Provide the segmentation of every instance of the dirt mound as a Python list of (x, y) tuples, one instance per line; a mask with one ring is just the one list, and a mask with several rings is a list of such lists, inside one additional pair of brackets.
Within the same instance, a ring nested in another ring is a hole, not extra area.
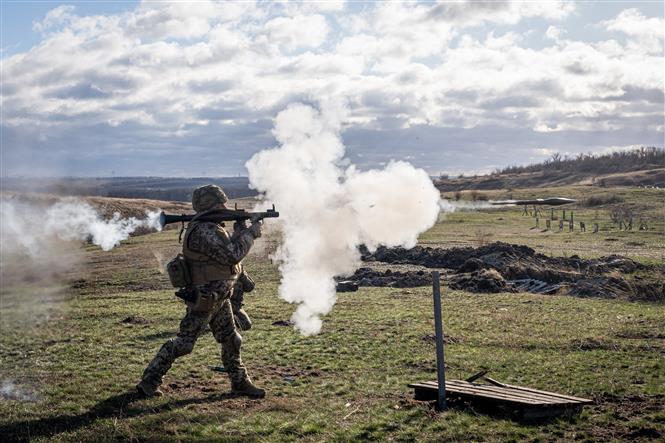
[(146, 325), (150, 323), (150, 321), (143, 317), (139, 316), (132, 315), (128, 317), (127, 317), (121, 321), (122, 324), (127, 325)]
[(481, 269), (476, 271), (467, 273), (460, 273), (452, 276), (448, 282), (448, 286), (452, 289), (466, 290), (470, 292), (481, 293), (518, 292), (510, 283), (506, 281), (500, 273), (492, 269)]
[[(607, 272), (614, 270), (625, 272), (633, 272), (640, 269), (645, 269), (645, 266), (625, 257), (615, 255), (596, 259), (585, 260), (577, 256), (568, 257), (549, 257), (539, 253), (527, 246), (496, 242), (479, 248), (467, 247), (446, 249), (417, 246), (411, 249), (379, 247), (373, 254), (363, 253), (363, 260), (402, 264), (411, 264), (434, 268), (444, 268), (453, 269), (459, 272), (470, 272), (483, 268), (494, 268), (509, 271), (510, 275), (504, 277), (511, 279), (524, 278), (537, 278), (544, 273), (548, 281), (554, 279), (561, 281), (574, 279), (576, 274), (587, 271), (592, 272)], [(556, 275), (549, 275), (553, 271)]]
[[(458, 275), (451, 277), (448, 283), (455, 289), (462, 289), (474, 292), (490, 292), (513, 291), (516, 286), (514, 282), (520, 281), (518, 287), (524, 287), (523, 281), (532, 281), (545, 284), (549, 289), (554, 285), (568, 289), (568, 294), (585, 297), (620, 298), (634, 300), (665, 301), (665, 293), (662, 267), (644, 265), (622, 256), (615, 255), (593, 259), (583, 259), (577, 256), (567, 257), (548, 257), (526, 246), (497, 242), (478, 248), (467, 247), (446, 249), (417, 246), (411, 249), (382, 247), (373, 253), (361, 251), (366, 262), (376, 261), (394, 264), (407, 264), (423, 266), (430, 268), (444, 268), (454, 270)], [(545, 287), (536, 284), (528, 287)], [(654, 277), (645, 278), (646, 274)]]
[(385, 287), (406, 288), (424, 286), (428, 286), (432, 284), (432, 280), (431, 276), (423, 271), (410, 271), (402, 272), (389, 270), (381, 271), (366, 267), (358, 269), (352, 276), (345, 278), (337, 283), (338, 292), (348, 292), (352, 284), (359, 286)]

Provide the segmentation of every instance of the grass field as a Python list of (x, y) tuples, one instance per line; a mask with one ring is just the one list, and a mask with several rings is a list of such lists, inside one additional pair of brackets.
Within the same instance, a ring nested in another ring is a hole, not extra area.
[[(537, 228), (535, 218), (522, 215), (523, 207), (498, 207), (471, 212), (464, 210), (441, 216), (442, 221), (422, 236), (420, 244), (445, 247), (458, 246), (478, 246), (479, 240), (489, 235), (484, 241), (498, 241), (527, 245), (546, 255), (559, 256), (577, 255), (586, 258), (615, 254), (624, 255), (644, 263), (665, 263), (665, 191), (657, 189), (629, 188), (625, 187), (608, 189), (588, 186), (570, 186), (535, 190), (495, 191), (479, 191), (479, 194), (493, 200), (562, 197), (578, 199), (576, 204), (554, 208), (554, 214), (561, 220), (565, 208), (569, 220), (571, 209), (574, 214), (575, 227), (573, 232), (569, 232), (567, 221), (562, 232), (558, 231), (558, 219), (551, 222), (552, 230), (545, 232), (545, 219), (550, 217), (550, 209), (544, 209)], [(610, 219), (609, 212), (613, 207), (621, 205), (632, 208), (635, 214), (635, 228), (630, 231), (622, 230)], [(623, 201), (619, 204), (588, 207), (583, 204), (590, 197), (614, 196)], [(637, 224), (639, 216), (647, 221), (648, 231), (638, 231)], [(593, 223), (599, 224), (599, 234), (592, 234)], [(580, 232), (579, 221), (586, 223), (586, 232)], [(470, 198), (470, 193), (462, 193), (462, 198)], [(453, 193), (443, 193), (448, 197), (453, 197)]]
[[(219, 365), (219, 350), (210, 333), (201, 338), (192, 354), (179, 360), (165, 378), (165, 398), (137, 399), (132, 390), (142, 370), (162, 343), (174, 335), (183, 311), (160, 269), (178, 249), (176, 229), (133, 238), (107, 254), (90, 245), (72, 251), (76, 263), (59, 274), (68, 283), (63, 287), (53, 278), (47, 297), (35, 297), (35, 291), (45, 291), (45, 279), (24, 280), (2, 287), (0, 355), (1, 382), (0, 433), (3, 441), (339, 441), (570, 441), (655, 440), (665, 438), (665, 306), (661, 304), (527, 294), (480, 295), (444, 290), (443, 314), (448, 343), (446, 351), (449, 378), (465, 378), (485, 368), (498, 380), (590, 398), (596, 401), (579, 416), (538, 424), (527, 424), (458, 407), (437, 414), (429, 403), (415, 402), (407, 383), (435, 379), (435, 350), (430, 289), (361, 288), (357, 293), (341, 293), (319, 336), (303, 337), (291, 328), (272, 324), (289, 318), (294, 308), (276, 297), (280, 275), (260, 247), (245, 263), (258, 285), (245, 306), (255, 324), (244, 336), (243, 357), (255, 381), (270, 392), (263, 401), (229, 397), (227, 376), (211, 371), (208, 365)], [(619, 252), (644, 262), (664, 263), (663, 191), (628, 189), (612, 189), (635, 204), (642, 204), (651, 221), (649, 231), (616, 232), (608, 221), (605, 208), (576, 208), (576, 219), (598, 217), (601, 233), (549, 233), (531, 229), (534, 219), (522, 216), (520, 207), (448, 214), (420, 239), (424, 245), (476, 244), (479, 230), (487, 231), (496, 240), (527, 244), (546, 254), (596, 256)], [(583, 189), (569, 188), (551, 192), (575, 196), (585, 195)], [(514, 198), (528, 197), (531, 191), (514, 192)]]

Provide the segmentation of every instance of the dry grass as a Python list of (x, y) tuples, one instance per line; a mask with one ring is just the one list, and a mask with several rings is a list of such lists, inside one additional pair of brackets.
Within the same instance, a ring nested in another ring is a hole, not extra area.
[[(3, 333), (0, 339), (0, 381), (11, 380), (20, 392), (31, 394), (33, 402), (7, 396), (0, 403), (0, 433), (5, 441), (365, 441), (561, 441), (656, 440), (665, 436), (663, 358), (665, 347), (661, 331), (665, 330), (665, 307), (661, 304), (526, 294), (476, 295), (445, 289), (443, 305), (446, 334), (460, 339), (449, 341), (446, 352), (449, 378), (464, 378), (486, 367), (493, 379), (592, 398), (597, 402), (578, 417), (533, 426), (459, 407), (437, 415), (429, 405), (414, 401), (406, 383), (434, 378), (434, 342), (422, 338), (432, 333), (431, 291), (427, 288), (361, 288), (359, 292), (341, 294), (320, 335), (305, 338), (289, 327), (273, 326), (274, 322), (288, 319), (294, 308), (277, 298), (278, 271), (262, 253), (249, 258), (246, 266), (257, 282), (257, 290), (247, 297), (247, 309), (255, 322), (252, 330), (244, 334), (243, 356), (256, 382), (270, 390), (267, 399), (256, 401), (228, 396), (228, 380), (207, 368), (218, 363), (218, 348), (210, 334), (201, 338), (193, 354), (178, 361), (165, 380), (166, 398), (139, 400), (130, 392), (144, 366), (165, 339), (174, 335), (183, 310), (161, 272), (161, 263), (179, 249), (175, 230), (132, 238), (107, 254), (90, 245), (71, 252), (81, 256), (81, 267), (66, 274), (60, 298), (42, 306), (48, 314), (25, 324), (22, 310), (30, 314), (36, 305), (23, 303), (25, 294), (36, 289), (26, 286), (3, 293), (0, 311)], [(467, 212), (450, 215), (422, 237), (429, 244), (449, 244), (452, 237), (473, 243), (475, 228), (493, 226), (495, 239), (523, 238), (529, 243), (543, 242), (541, 249), (580, 248), (596, 256), (623, 247), (624, 239), (636, 240), (638, 234), (617, 235), (619, 242), (591, 242), (581, 235), (533, 233), (517, 207), (496, 212)], [(649, 250), (662, 251), (662, 246), (646, 232), (640, 257), (651, 257)], [(496, 224), (496, 217), (510, 218), (509, 226)], [(131, 315), (145, 321), (126, 321)]]

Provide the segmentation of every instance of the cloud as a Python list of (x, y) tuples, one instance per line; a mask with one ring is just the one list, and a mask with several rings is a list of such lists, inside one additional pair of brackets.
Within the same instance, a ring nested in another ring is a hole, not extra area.
[(629, 37), (628, 48), (641, 52), (645, 52), (662, 57), (663, 53), (663, 40), (665, 37), (665, 19), (658, 17), (652, 17), (648, 18), (641, 14), (638, 9), (633, 8), (624, 10), (614, 19), (600, 22), (608, 30), (623, 33)]
[(637, 36), (644, 36), (657, 38), (662, 40), (664, 38), (665, 20), (655, 17), (648, 18), (641, 14), (638, 9), (632, 8), (621, 12), (615, 19), (604, 21), (601, 23), (609, 30), (622, 32), (628, 35)]
[(545, 32), (546, 37), (550, 39), (555, 41), (559, 41), (559, 40), (565, 32), (565, 31), (556, 26), (550, 25), (547, 29), (546, 34)]
[[(589, 41), (574, 36), (568, 18), (585, 11), (571, 2), (502, 2), (425, 3), (385, 2), (363, 5), (323, 2), (256, 3), (248, 2), (200, 2), (195, 9), (182, 2), (142, 2), (134, 9), (113, 15), (82, 16), (71, 6), (55, 8), (34, 26), (43, 35), (40, 43), (28, 51), (2, 58), (3, 173), (50, 170), (56, 174), (101, 174), (111, 168), (138, 174), (198, 173), (203, 169), (243, 174), (242, 162), (271, 142), (270, 120), (293, 101), (310, 103), (322, 97), (339, 97), (350, 105), (344, 131), (349, 133), (351, 151), (363, 154), (366, 168), (411, 154), (425, 168), (439, 169), (444, 162), (466, 165), (505, 131), (513, 136), (512, 145), (526, 144), (524, 150), (547, 147), (553, 133), (567, 134), (573, 150), (602, 145), (590, 143), (587, 134), (622, 133), (635, 138), (605, 144), (663, 143), (662, 17), (648, 17), (634, 7), (602, 21), (588, 17), (589, 23), (599, 23), (600, 38)], [(491, 154), (483, 162), (517, 162), (522, 154)], [(456, 136), (454, 144), (446, 141), (419, 143), (433, 133)], [(548, 38), (541, 46), (532, 46), (524, 27)], [(437, 146), (444, 146), (453, 154), (439, 155)], [(390, 138), (397, 135), (404, 138), (399, 146)], [(183, 151), (191, 154), (185, 165), (181, 160)], [(475, 139), (478, 134), (486, 136), (484, 144)], [(368, 137), (368, 131), (375, 131), (379, 138)], [(359, 145), (362, 139), (375, 145)]]
[(289, 51), (301, 48), (318, 47), (323, 43), (329, 31), (328, 25), (324, 16), (316, 14), (317, 15), (289, 17), (278, 17), (270, 20), (264, 26), (267, 38), (272, 41), (284, 46)]
[(49, 11), (42, 21), (36, 22), (33, 23), (33, 30), (37, 32), (43, 33), (55, 27), (61, 26), (66, 24), (77, 18), (73, 13), (75, 9), (75, 7), (71, 5), (61, 5)]
[(472, 0), (457, 2), (441, 2), (427, 11), (426, 18), (454, 23), (459, 25), (476, 26), (485, 22), (507, 24), (515, 24), (527, 17), (540, 17), (555, 20), (563, 19), (575, 10), (575, 3), (567, 1), (499, 1), (495, 0), (485, 1)]
[(173, 38), (192, 38), (205, 36), (211, 30), (210, 23), (214, 20), (236, 19), (243, 11), (243, 7), (232, 2), (223, 5), (214, 1), (198, 0), (194, 6), (188, 2), (176, 1), (167, 1), (153, 2), (144, 0), (134, 12), (125, 16), (125, 27), (128, 33), (142, 38), (156, 39)]

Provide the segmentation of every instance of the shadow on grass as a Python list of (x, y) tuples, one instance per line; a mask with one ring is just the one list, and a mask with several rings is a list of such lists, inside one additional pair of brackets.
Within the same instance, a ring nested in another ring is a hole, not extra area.
[[(548, 413), (527, 408), (517, 408), (499, 404), (490, 405), (482, 402), (457, 399), (449, 399), (447, 403), (448, 409), (451, 409), (476, 415), (482, 414), (496, 420), (507, 420), (523, 426), (539, 426), (562, 420), (570, 422), (575, 422), (577, 416), (581, 413), (582, 407), (566, 407), (550, 409)], [(436, 414), (436, 400), (424, 400), (431, 412)]]
[(164, 404), (156, 406), (152, 405), (135, 405), (131, 403), (145, 398), (133, 391), (124, 393), (112, 396), (96, 404), (87, 412), (75, 415), (63, 415), (22, 421), (0, 426), (0, 433), (3, 442), (13, 442), (30, 441), (39, 437), (52, 437), (64, 432), (71, 432), (90, 425), (99, 419), (114, 417), (119, 417), (123, 418), (157, 414), (189, 405), (211, 403), (235, 398), (235, 394), (217, 394), (201, 398), (190, 398), (170, 401)]

